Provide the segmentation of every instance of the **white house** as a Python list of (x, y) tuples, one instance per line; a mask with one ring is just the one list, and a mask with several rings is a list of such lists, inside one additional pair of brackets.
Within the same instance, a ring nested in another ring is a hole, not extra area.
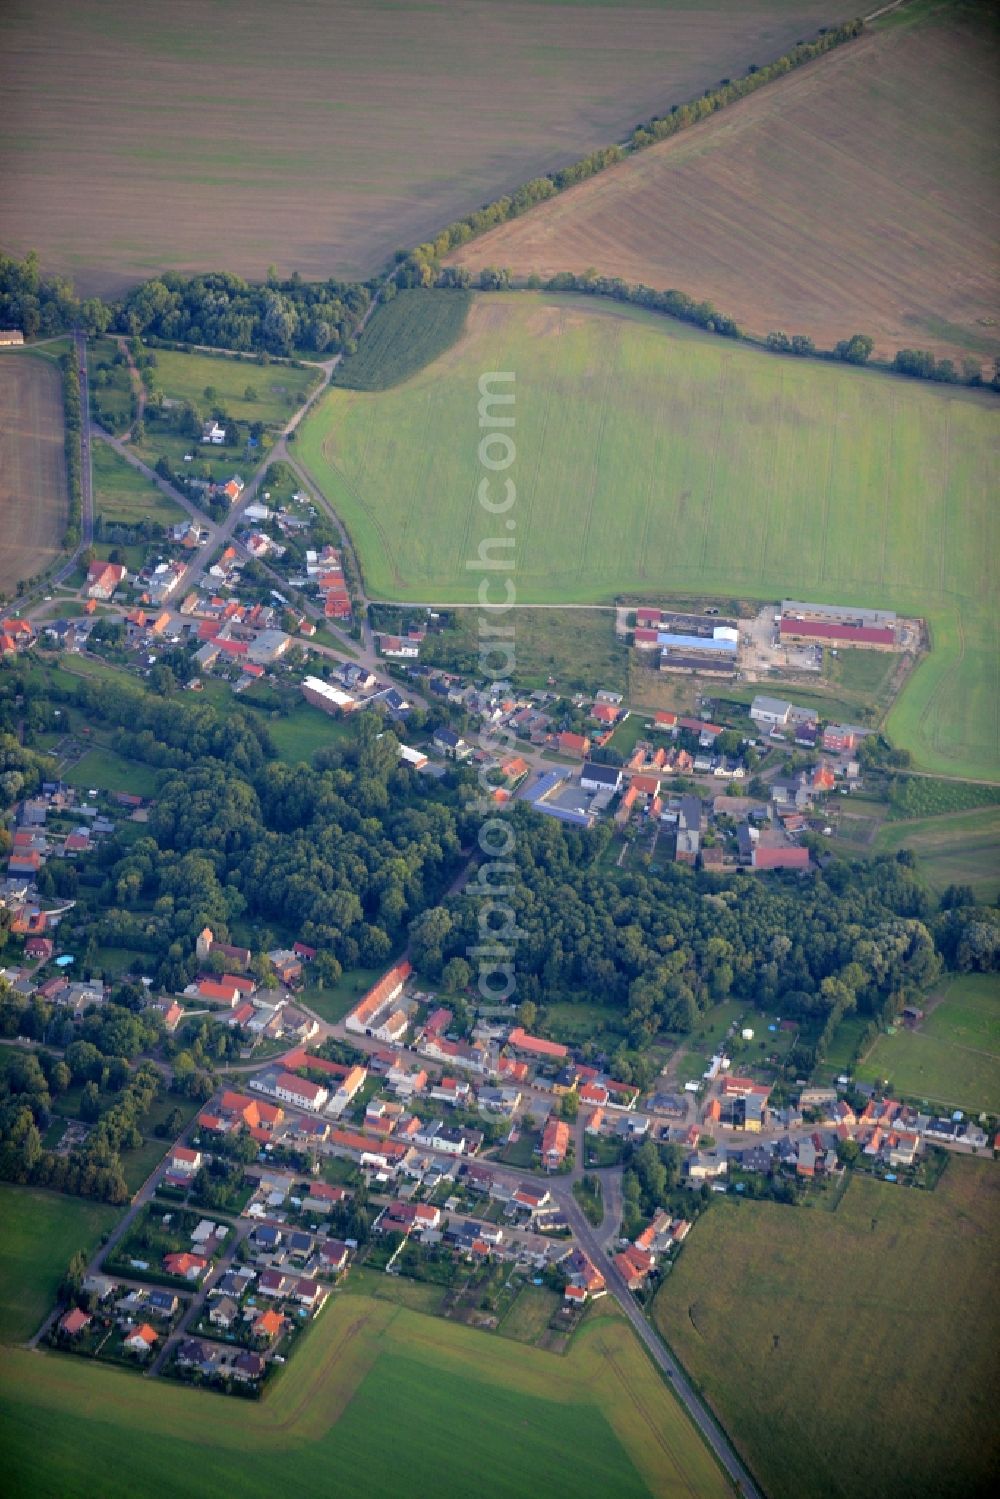
[(221, 445), (225, 442), (226, 429), (215, 420), (204, 423), (201, 440), (204, 444)]
[(203, 1162), (203, 1157), (200, 1151), (181, 1146), (175, 1146), (171, 1152), (169, 1159), (169, 1169), (177, 1174), (193, 1175), (199, 1170)]
[(278, 1074), (274, 1084), (274, 1094), (283, 1101), (308, 1110), (315, 1111), (321, 1110), (327, 1102), (330, 1096), (328, 1089), (319, 1084), (310, 1082), (291, 1073), (283, 1072)]
[(622, 771), (617, 767), (589, 762), (585, 762), (582, 768), (580, 783), (582, 789), (594, 791), (605, 789), (613, 793), (619, 789), (622, 783), (623, 777)]
[(765, 695), (756, 695), (751, 703), (750, 714), (751, 719), (768, 729), (786, 726), (793, 707), (789, 702)]

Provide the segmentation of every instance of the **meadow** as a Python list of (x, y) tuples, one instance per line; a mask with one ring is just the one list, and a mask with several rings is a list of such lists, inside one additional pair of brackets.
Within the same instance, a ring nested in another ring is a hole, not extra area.
[(993, 1251), (1000, 1207), (1000, 1178), (993, 1163), (952, 1158), (935, 1192), (917, 1191), (855, 1176), (834, 1214), (761, 1202), (722, 1201), (698, 1222), (676, 1267), (655, 1300), (654, 1319), (737, 1443), (766, 1493), (810, 1499), (897, 1499), (961, 1499), (993, 1491), (999, 1475), (995, 1421), (998, 1275)]
[[(498, 1499), (521, 1499), (527, 1471), (540, 1492), (569, 1499), (682, 1493), (720, 1499), (728, 1491), (718, 1468), (620, 1316), (602, 1316), (584, 1325), (565, 1358), (531, 1349), (363, 1296), (335, 1297), (260, 1406), (94, 1367), (70, 1358), (35, 1358), (13, 1351), (0, 1371), (0, 1426), (5, 1452), (5, 1490), (8, 1495), (71, 1494), (77, 1499), (124, 1499), (135, 1492), (135, 1461), (142, 1464), (142, 1492), (151, 1499), (200, 1499), (230, 1491), (256, 1499), (294, 1486), (331, 1496), (354, 1494), (363, 1471), (365, 1492), (377, 1499), (396, 1499), (403, 1465), (411, 1492), (454, 1497), (483, 1491)], [(586, 1452), (584, 1465), (568, 1455)], [(120, 1461), (126, 1443), (132, 1461)]]
[(969, 1111), (1000, 1112), (1000, 983), (993, 975), (965, 975), (952, 979), (941, 995), (929, 997), (927, 1016), (915, 1031), (901, 1026), (893, 1035), (882, 1034), (855, 1071), (860, 1081), (890, 1080), (894, 1091), (925, 1101), (939, 1109), (960, 1107)]
[(1000, 890), (1000, 808), (985, 807), (978, 811), (883, 823), (875, 833), (871, 847), (874, 853), (895, 853), (902, 847), (910, 848), (918, 857), (920, 872), (932, 894), (939, 896), (951, 884), (970, 884), (978, 900), (990, 904), (996, 903)]
[[(512, 660), (509, 669), (503, 654), (489, 655), (488, 668), (497, 668), (503, 676), (524, 691), (556, 689), (565, 694), (603, 690), (628, 692), (628, 653), (623, 643), (615, 638), (615, 613), (608, 609), (544, 609), (531, 607), (518, 610)], [(455, 610), (449, 630), (429, 637), (422, 651), (422, 659), (449, 669), (479, 674), (480, 647), (478, 609)]]
[(147, 797), (155, 796), (162, 774), (155, 768), (119, 755), (113, 749), (101, 747), (87, 750), (77, 762), (63, 773), (63, 778), (68, 784), (84, 790), (92, 788)]
[(185, 518), (185, 512), (118, 454), (105, 442), (95, 441), (92, 446), (93, 486), (95, 515), (100, 515), (106, 523), (134, 527), (146, 520), (168, 527), (175, 525)]
[(619, 593), (712, 592), (765, 599), (793, 596), (889, 607), (927, 617), (933, 646), (888, 716), (889, 733), (925, 768), (957, 775), (995, 777), (998, 757), (996, 613), (991, 558), (995, 554), (996, 416), (990, 397), (894, 379), (873, 372), (779, 357), (730, 344), (649, 313), (581, 297), (520, 293), (477, 296), (462, 340), (404, 385), (380, 395), (336, 389), (326, 393), (301, 429), (296, 454), (348, 525), (372, 596), (446, 605), (476, 598), (478, 550), (497, 530), (475, 499), (480, 478), (477, 382), (484, 369), (516, 372), (515, 434), (516, 536), (511, 565), (519, 603), (609, 602)]
[(36, 247), (47, 270), (73, 274), (84, 293), (116, 291), (128, 282), (169, 271), (224, 269), (260, 280), (270, 263), (310, 278), (366, 278), (389, 261), (396, 248), (414, 245), (483, 201), (623, 136), (639, 120), (759, 61), (775, 56), (831, 19), (830, 0), (720, 0), (709, 8), (677, 0), (511, 0), (501, 7), (470, 0), (431, 7), (404, 0), (339, 0), (335, 9), (298, 0), (276, 7), (261, 0), (221, 0), (208, 26), (198, 0), (158, 8), (112, 0), (23, 0), (0, 10), (0, 131), (5, 143), (5, 249), (19, 254)]
[(403, 290), (389, 300), (379, 304), (360, 338), (358, 352), (344, 361), (334, 372), (333, 383), (343, 387), (362, 390), (382, 390), (401, 383), (443, 353), (461, 335), (471, 302), (469, 291), (429, 290)]
[(112, 1228), (120, 1213), (115, 1207), (5, 1183), (0, 1186), (0, 1343), (22, 1342), (36, 1332), (55, 1301), (56, 1292), (72, 1256), (80, 1249), (88, 1253), (96, 1248), (102, 1235)]
[[(207, 413), (215, 406), (221, 407), (232, 417), (243, 422), (261, 422), (265, 425), (283, 426), (320, 379), (320, 372), (314, 367), (297, 368), (289, 364), (270, 362), (261, 365), (257, 360), (162, 349), (152, 350), (156, 362), (152, 372), (153, 384), (162, 390), (166, 398), (179, 402), (188, 401)], [(210, 398), (205, 395), (206, 388), (213, 388), (216, 394)], [(254, 395), (247, 399), (248, 388), (252, 388)]]
[(56, 364), (21, 352), (0, 355), (0, 527), (4, 536), (0, 552), (0, 593), (13, 593), (18, 581), (38, 574), (57, 558), (66, 524), (68, 500), (64, 450), (63, 405), (61, 375)]
[(993, 249), (1000, 227), (996, 163), (990, 144), (1000, 120), (994, 83), (1000, 52), (996, 9), (962, 0), (923, 0), (897, 18), (727, 109), (457, 250), (448, 260), (471, 269), (505, 265), (517, 276), (588, 270), (709, 300), (757, 337), (776, 329), (807, 335), (826, 349), (858, 330), (874, 337), (877, 355), (890, 357), (901, 347), (927, 348), (955, 359), (992, 360), (1000, 351)]

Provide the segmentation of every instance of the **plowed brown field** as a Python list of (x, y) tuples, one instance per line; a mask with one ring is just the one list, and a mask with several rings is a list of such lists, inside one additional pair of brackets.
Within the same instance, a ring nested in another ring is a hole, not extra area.
[(0, 593), (12, 593), (18, 581), (35, 575), (56, 557), (67, 518), (68, 502), (64, 452), (63, 404), (60, 376), (56, 366), (25, 353), (0, 355)]
[(946, 5), (853, 42), (669, 141), (658, 145), (455, 252), (451, 261), (472, 268), (502, 264), (518, 275), (587, 269), (712, 301), (751, 333), (805, 333), (825, 348), (856, 331), (873, 335), (880, 356), (913, 346), (957, 358), (1000, 354), (1000, 311), (996, 248), (1000, 234), (1000, 195), (995, 144), (1000, 116), (1000, 36), (993, 4), (975, 8)]
[(852, 11), (846, 0), (452, 0), (238, 0), (147, 0), (9, 0), (0, 7), (0, 241), (8, 251), (38, 250), (44, 267), (73, 274), (81, 290), (106, 292), (162, 270), (225, 269), (260, 280), (270, 263), (310, 278), (367, 276), (456, 217), (542, 171), (554, 169), (625, 134), (637, 121), (781, 51)]

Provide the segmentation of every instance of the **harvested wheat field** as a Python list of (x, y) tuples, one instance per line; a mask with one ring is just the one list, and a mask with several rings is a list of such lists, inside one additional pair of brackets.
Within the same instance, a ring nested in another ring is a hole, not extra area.
[(455, 252), (450, 261), (473, 269), (503, 264), (519, 275), (595, 270), (663, 290), (671, 287), (712, 302), (754, 335), (777, 330), (810, 335), (821, 348), (859, 331), (873, 336), (878, 357), (912, 346), (961, 360), (1000, 355), (1000, 299), (996, 247), (1000, 233), (1000, 185), (995, 148), (1000, 115), (998, 6), (920, 0), (881, 29), (865, 35), (681, 134), (648, 150)]
[(0, 8), (0, 195), (5, 203), (2, 242), (10, 253), (36, 248), (46, 269), (72, 274), (81, 290), (107, 292), (165, 270), (224, 269), (259, 280), (270, 263), (310, 278), (366, 277), (388, 262), (396, 248), (418, 243), (456, 217), (541, 172), (557, 168), (623, 135), (640, 119), (759, 61), (780, 55), (791, 43), (850, 12), (842, 0), (515, 0), (454, 0), (430, 6), (411, 0), (214, 0), (135, 5), (131, 0), (11, 0)]
[(66, 523), (68, 503), (64, 450), (63, 406), (60, 373), (55, 365), (24, 353), (0, 356), (0, 593), (11, 594), (19, 580), (33, 577), (56, 558)]

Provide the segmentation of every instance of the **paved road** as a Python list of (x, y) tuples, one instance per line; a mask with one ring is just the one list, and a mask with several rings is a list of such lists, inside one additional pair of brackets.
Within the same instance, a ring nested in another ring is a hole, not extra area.
[[(146, 1377), (157, 1375), (179, 1342), (186, 1336), (191, 1325), (198, 1320), (208, 1304), (208, 1294), (211, 1289), (232, 1265), (238, 1246), (247, 1238), (255, 1225), (250, 1220), (238, 1219), (236, 1223), (227, 1248), (210, 1270), (196, 1290), (187, 1309), (174, 1329), (163, 1342), (154, 1359), (145, 1371)], [(206, 1216), (213, 1216), (207, 1209)]]
[[(161, 1163), (154, 1170), (139, 1189), (120, 1221), (110, 1233), (106, 1242), (100, 1246), (87, 1264), (86, 1274), (97, 1274), (105, 1259), (121, 1241), (142, 1209), (153, 1197), (156, 1183), (161, 1173)], [(34, 1349), (64, 1309), (57, 1305), (49, 1315), (36, 1333), (29, 1341), (28, 1346)]]
[(608, 1288), (621, 1307), (633, 1329), (668, 1380), (676, 1396), (740, 1492), (748, 1499), (764, 1498), (740, 1460), (726, 1435), (646, 1319), (611, 1260), (607, 1258), (598, 1232), (592, 1228), (570, 1192), (557, 1195), (577, 1240), (606, 1277)]

